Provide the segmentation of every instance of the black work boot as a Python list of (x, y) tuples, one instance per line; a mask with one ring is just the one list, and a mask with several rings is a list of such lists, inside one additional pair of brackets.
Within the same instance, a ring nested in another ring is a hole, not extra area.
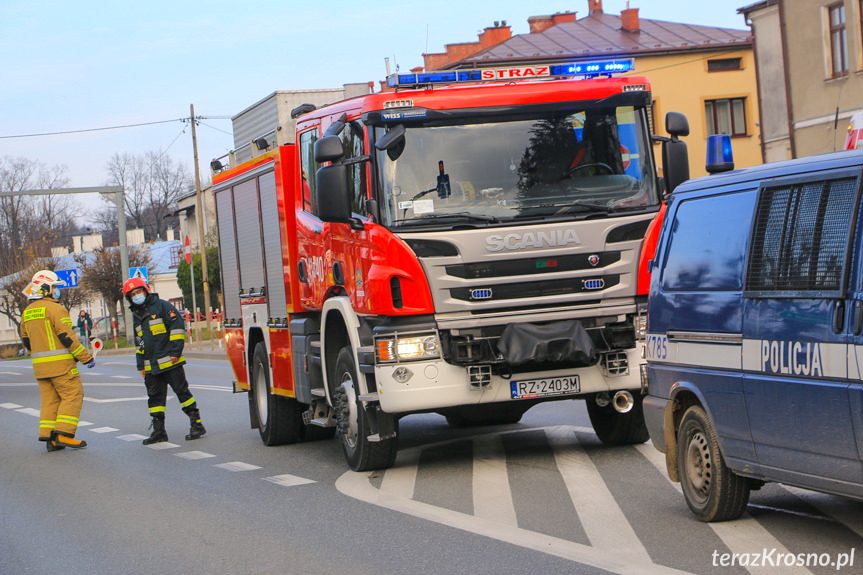
[(185, 437), (186, 440), (196, 440), (203, 436), (207, 432), (201, 422), (199, 410), (193, 410), (188, 413), (191, 423), (190, 432)]
[(46, 451), (51, 452), (59, 451), (65, 449), (65, 445), (59, 445), (54, 442), (55, 431), (52, 431), (50, 437), (40, 437), (38, 441), (44, 441), (46, 444)]
[(56, 451), (68, 447), (75, 449), (84, 448), (87, 446), (86, 441), (75, 439), (72, 433), (53, 431), (50, 439), (46, 445), (47, 451)]
[(165, 421), (164, 417), (156, 417), (154, 416), (151, 422), (152, 432), (150, 436), (142, 441), (143, 445), (148, 445), (168, 441), (168, 436), (165, 429)]

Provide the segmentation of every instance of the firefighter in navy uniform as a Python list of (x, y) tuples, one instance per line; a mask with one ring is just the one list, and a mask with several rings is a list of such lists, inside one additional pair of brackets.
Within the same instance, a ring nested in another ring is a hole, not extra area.
[(131, 278), (124, 283), (123, 292), (130, 305), (133, 316), (137, 350), (136, 357), (138, 370), (144, 378), (148, 396), (148, 405), (152, 421), (152, 434), (142, 442), (146, 445), (168, 441), (168, 436), (165, 429), (165, 409), (168, 385), (172, 388), (191, 422), (190, 431), (185, 440), (196, 440), (206, 433), (195, 399), (191, 393), (185, 376), (183, 351), (185, 340), (185, 325), (180, 313), (168, 302), (159, 298), (157, 294), (149, 292), (147, 284), (141, 278)]
[(33, 300), (23, 312), (20, 330), (23, 343), (31, 353), (34, 375), (37, 380), (41, 394), (39, 440), (46, 442), (46, 449), (51, 452), (67, 448), (84, 448), (87, 444), (75, 437), (83, 402), (83, 388), (76, 364), (78, 360), (91, 369), (95, 364), (95, 360), (75, 335), (68, 310), (59, 303), (59, 286), (65, 283), (51, 270), (41, 270), (33, 276), (30, 287), (29, 299)]

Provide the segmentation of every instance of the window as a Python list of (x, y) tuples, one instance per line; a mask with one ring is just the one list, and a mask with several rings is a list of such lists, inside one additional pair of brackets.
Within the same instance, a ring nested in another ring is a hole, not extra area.
[(705, 101), (705, 116), (708, 135), (723, 134), (727, 134), (733, 136), (746, 136), (745, 98), (733, 98), (725, 99), (709, 100)]
[(314, 144), (318, 138), (317, 134), (317, 130), (311, 130), (300, 134), (300, 163), (303, 199), (303, 210), (311, 214), (317, 214), (316, 181), (316, 174), (317, 170), (320, 166), (314, 159)]
[[(366, 215), (367, 184), (366, 171), (367, 162), (360, 162), (349, 165), (348, 170), (348, 188), (351, 199), (352, 212), (361, 215)], [(356, 158), (363, 156), (365, 151), (364, 126), (358, 121), (354, 120), (348, 123), (339, 136), (342, 142), (345, 159)]]
[[(170, 252), (170, 268), (175, 268), (179, 266), (181, 259), (184, 255), (183, 251), (184, 247), (179, 245), (172, 248)], [(181, 257), (181, 252), (183, 254)]]
[(848, 60), (847, 35), (844, 4), (838, 3), (828, 7), (829, 19), (830, 47), (832, 71), (832, 77), (836, 78), (847, 75), (848, 71)]
[[(756, 200), (754, 189), (747, 192), (693, 199), (681, 202), (676, 214), (662, 274), (662, 287), (664, 291), (740, 291), (742, 284), (743, 269), (749, 232), (748, 222), (741, 220), (740, 214), (751, 214)], [(729, 226), (728, 222), (739, 222)]]
[(840, 293), (845, 275), (846, 255), (860, 178), (856, 175), (827, 180), (813, 178), (785, 183), (764, 183), (759, 195), (753, 230), (745, 289), (750, 292), (769, 292), (773, 298), (781, 291), (790, 296), (800, 292), (825, 292)]
[(717, 72), (738, 70), (742, 70), (741, 58), (737, 57), (738, 58), (727, 58), (708, 60), (707, 67), (708, 72)]

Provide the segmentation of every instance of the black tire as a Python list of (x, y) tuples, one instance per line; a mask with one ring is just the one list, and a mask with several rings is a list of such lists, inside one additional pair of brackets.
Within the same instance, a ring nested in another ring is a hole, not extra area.
[(260, 343), (255, 347), (251, 371), (251, 398), (250, 407), (255, 410), (260, 436), (265, 445), (271, 446), (297, 442), (302, 439), (302, 418), (299, 406), (295, 399), (274, 395), (271, 390), (268, 357), (265, 344)]
[(353, 353), (350, 347), (346, 346), (341, 349), (337, 357), (335, 375), (331, 383), (334, 408), (338, 422), (337, 433), (346, 461), (353, 471), (365, 471), (390, 468), (393, 464), (397, 453), (397, 438), (392, 438), (377, 442), (369, 442), (370, 428), (366, 411), (359, 399), (359, 389), (357, 375)]
[(738, 476), (725, 465), (713, 425), (703, 409), (699, 406), (692, 406), (685, 412), (677, 434), (678, 446), (678, 471), (685, 500), (690, 509), (699, 520), (706, 522), (731, 520), (738, 518), (744, 513), (749, 499), (750, 487), (747, 480)]
[(460, 428), (478, 426), (514, 424), (519, 422), (529, 407), (514, 402), (513, 404), (492, 404), (460, 407), (447, 410), (442, 413), (451, 427)]
[(634, 405), (628, 413), (620, 413), (616, 411), (611, 403), (601, 408), (592, 397), (586, 400), (587, 411), (593, 428), (597, 436), (604, 445), (613, 446), (640, 444), (646, 442), (650, 437), (644, 420), (642, 402), (644, 396), (636, 395)]

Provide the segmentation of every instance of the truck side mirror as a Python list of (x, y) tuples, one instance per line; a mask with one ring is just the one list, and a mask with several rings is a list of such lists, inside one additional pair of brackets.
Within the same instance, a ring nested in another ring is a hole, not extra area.
[(314, 153), (315, 161), (319, 163), (330, 162), (341, 159), (344, 155), (344, 151), (341, 139), (337, 136), (333, 135), (331, 136), (325, 136), (317, 140), (314, 145)]
[(689, 136), (689, 125), (686, 116), (680, 113), (674, 112), (669, 112), (666, 116), (666, 131), (671, 135), (673, 140), (680, 136)]
[(323, 222), (340, 223), (349, 223), (353, 229), (363, 229), (363, 223), (352, 215), (350, 199), (348, 193), (348, 166), (341, 164), (333, 164), (319, 168), (316, 174), (318, 216)]
[(662, 155), (663, 173), (666, 189), (666, 194), (671, 194), (676, 187), (690, 178), (687, 144), (678, 138), (689, 135), (689, 126), (686, 117), (682, 114), (675, 112), (669, 112), (666, 116), (666, 131), (672, 136), (668, 139), (662, 138)]

